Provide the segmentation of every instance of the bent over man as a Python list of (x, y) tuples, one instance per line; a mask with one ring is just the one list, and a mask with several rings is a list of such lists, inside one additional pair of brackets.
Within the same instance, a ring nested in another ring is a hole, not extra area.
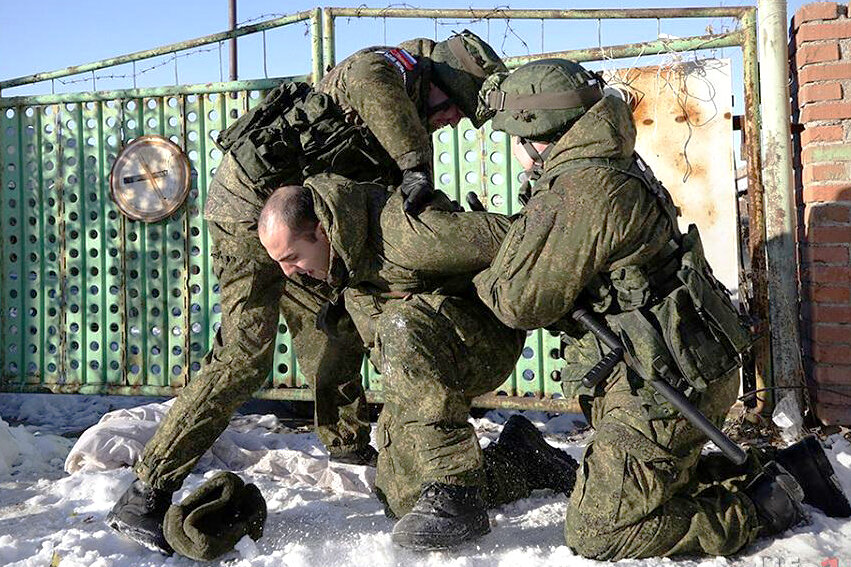
[(464, 112), (476, 113), (479, 87), (487, 74), (505, 67), (487, 43), (468, 31), (437, 44), (423, 39), (414, 44), (431, 46), (427, 54), (413, 55), (401, 48), (372, 48), (346, 59), (320, 88), (330, 94), (312, 91), (308, 85), (292, 83), (276, 88), (259, 107), (248, 113), (220, 136), (219, 143), (225, 153), (209, 189), (205, 210), (212, 240), (211, 257), (221, 292), (222, 322), (211, 349), (193, 380), (184, 388), (134, 468), (138, 477), (107, 516), (109, 525), (143, 545), (167, 554), (172, 551), (163, 537), (162, 520), (175, 492), (198, 460), (227, 426), (230, 416), (269, 377), (280, 312), (284, 315), (301, 367), (315, 391), (318, 433), (334, 460), (365, 464), (375, 460), (375, 451), (369, 444), (369, 427), (360, 374), (363, 346), (350, 322), (343, 321), (333, 338), (317, 329), (317, 315), (326, 303), (327, 285), (303, 273), (287, 279), (265, 253), (257, 237), (257, 218), (266, 199), (280, 184), (295, 183), (314, 173), (333, 171), (364, 180), (400, 183), (407, 209), (415, 214), (429, 198), (431, 189), (428, 167), (431, 151), (429, 132), (445, 123), (457, 124)]
[(414, 549), (438, 549), (453, 546), (490, 531), (485, 508), (528, 495), (531, 489), (548, 488), (569, 493), (576, 465), (566, 454), (546, 444), (535, 428), (521, 418), (508, 422), (498, 443), (482, 452), (468, 417), (472, 399), (499, 386), (513, 369), (525, 339), (525, 332), (509, 329), (476, 299), (470, 277), (490, 262), (510, 221), (505, 216), (486, 213), (454, 213), (447, 197), (441, 191), (417, 218), (403, 212), (403, 196), (376, 184), (359, 184), (337, 176), (322, 175), (309, 178), (303, 186), (282, 187), (268, 201), (259, 222), (259, 236), (270, 256), (288, 276), (307, 274), (326, 282), (335, 293), (344, 293), (346, 306), (383, 379), (384, 405), (379, 421), (376, 490), (389, 515), (401, 518), (394, 528), (393, 541)]
[(479, 296), (507, 326), (523, 329), (546, 327), (563, 331), (563, 387), (568, 397), (576, 395), (595, 433), (584, 454), (582, 470), (568, 507), (564, 533), (569, 546), (584, 557), (605, 560), (697, 553), (724, 555), (735, 553), (761, 534), (779, 533), (801, 521), (800, 498), (834, 515), (851, 516), (847, 500), (832, 480), (830, 465), (814, 438), (772, 455), (752, 453), (744, 466), (734, 466), (718, 455), (701, 456), (706, 437), (645, 382), (636, 370), (620, 362), (609, 376), (592, 389), (582, 385), (582, 378), (608, 351), (594, 335), (577, 327), (569, 316), (578, 302), (594, 313), (617, 335), (652, 378), (670, 381), (710, 420), (719, 426), (737, 397), (739, 356), (750, 340), (721, 284), (714, 277), (704, 257), (696, 226), (681, 235), (671, 197), (634, 151), (636, 132), (630, 108), (619, 98), (604, 95), (600, 78), (567, 60), (542, 60), (519, 67), (487, 96), (496, 111), (492, 127), (512, 135), (515, 155), (524, 167), (542, 174), (532, 189), (525, 208), (512, 225), (491, 267), (474, 278)]

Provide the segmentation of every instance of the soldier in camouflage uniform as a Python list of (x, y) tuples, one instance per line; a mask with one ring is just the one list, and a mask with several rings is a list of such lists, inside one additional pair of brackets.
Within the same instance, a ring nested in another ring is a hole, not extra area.
[(404, 213), (402, 195), (377, 184), (359, 184), (338, 176), (322, 175), (309, 178), (303, 187), (282, 187), (268, 201), (259, 222), (260, 240), (287, 276), (306, 274), (325, 281), (335, 293), (345, 294), (345, 304), (383, 379), (384, 405), (378, 425), (379, 454), (375, 489), (389, 513), (400, 518), (392, 537), (397, 544), (418, 549), (438, 549), (455, 545), (489, 531), (486, 508), (528, 495), (532, 488), (550, 488), (569, 493), (576, 464), (567, 455), (547, 445), (528, 421), (515, 420), (507, 424), (499, 441), (483, 453), (468, 419), (471, 399), (494, 389), (511, 373), (524, 342), (526, 333), (506, 328), (475, 297), (470, 277), (489, 264), (510, 222), (505, 216), (483, 212), (457, 214), (446, 196), (439, 191), (427, 208), (416, 217)]
[(195, 464), (225, 428), (232, 413), (262, 385), (272, 369), (274, 341), (282, 312), (296, 349), (300, 367), (315, 390), (317, 433), (334, 460), (366, 464), (375, 459), (375, 451), (369, 444), (369, 422), (359, 373), (364, 349), (351, 322), (341, 321), (337, 335), (329, 336), (318, 328), (317, 314), (326, 309), (327, 288), (307, 275), (286, 279), (266, 255), (257, 237), (257, 217), (271, 190), (283, 183), (297, 183), (313, 173), (335, 171), (356, 179), (399, 183), (407, 211), (416, 213), (431, 196), (429, 132), (448, 123), (454, 126), (467, 112), (477, 127), (488, 117), (479, 110), (478, 90), (487, 74), (506, 68), (491, 48), (473, 33), (465, 32), (438, 43), (420, 39), (413, 45), (429, 47), (415, 56), (400, 48), (373, 48), (355, 54), (334, 69), (314, 93), (307, 84), (289, 83), (274, 90), (264, 103), (241, 118), (217, 140), (225, 152), (208, 192), (205, 213), (212, 240), (211, 255), (221, 291), (222, 323), (198, 374), (182, 391), (136, 465), (137, 479), (106, 518), (112, 527), (148, 547), (168, 554), (171, 550), (162, 536), (162, 517), (175, 492)]
[(514, 154), (526, 168), (540, 173), (522, 213), (512, 225), (491, 267), (474, 279), (479, 296), (507, 326), (523, 329), (546, 327), (563, 331), (563, 388), (568, 397), (576, 395), (595, 432), (584, 454), (582, 470), (568, 507), (564, 533), (569, 547), (584, 557), (604, 560), (698, 553), (729, 556), (761, 534), (779, 533), (801, 520), (801, 497), (832, 515), (848, 516), (848, 503), (831, 478), (832, 468), (814, 439), (777, 453), (775, 462), (753, 452), (743, 466), (734, 466), (719, 455), (700, 456), (706, 437), (623, 363), (591, 391), (580, 381), (607, 351), (598, 338), (573, 324), (569, 315), (577, 302), (596, 313), (619, 336), (644, 369), (664, 378), (671, 368), (681, 379), (675, 385), (718, 427), (737, 397), (739, 356), (750, 340), (721, 284), (715, 280), (704, 258), (696, 226), (680, 235), (671, 197), (633, 150), (636, 133), (630, 108), (616, 96), (603, 96), (601, 80), (570, 60), (545, 60), (523, 65), (487, 96), (496, 113), (492, 126), (513, 135)]

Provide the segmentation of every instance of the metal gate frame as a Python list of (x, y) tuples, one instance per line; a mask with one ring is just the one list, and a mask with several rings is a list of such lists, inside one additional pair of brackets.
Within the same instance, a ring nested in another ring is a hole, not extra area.
[[(696, 18), (735, 18), (740, 29), (727, 33), (549, 53), (505, 59), (509, 67), (548, 57), (563, 57), (581, 62), (737, 46), (743, 51), (745, 107), (743, 129), (746, 142), (750, 224), (751, 283), (753, 291), (752, 314), (756, 320), (765, 322), (754, 348), (758, 388), (771, 383), (771, 346), (767, 328), (769, 319), (764, 206), (760, 135), (761, 127), (757, 48), (756, 7), (715, 7), (710, 8), (653, 9), (530, 10), (316, 8), (260, 23), (173, 44), (68, 68), (0, 81), (0, 90), (90, 72), (94, 82), (94, 71), (185, 50), (304, 21), (309, 21), (312, 51), (312, 74), (306, 76), (149, 88), (28, 96), (0, 97), (0, 111), (5, 115), (10, 108), (19, 121), (28, 107), (72, 103), (82, 103), (109, 101), (145, 100), (180, 95), (204, 95), (269, 90), (284, 80), (316, 80), (335, 63), (335, 17), (360, 18), (498, 19), (573, 20)], [(514, 376), (505, 383), (500, 394), (489, 394), (476, 399), (475, 405), (482, 407), (504, 407), (558, 411), (576, 411), (576, 403), (559, 398), (558, 387), (547, 371), (554, 363), (544, 361), (557, 345), (557, 339), (539, 330), (530, 340), (537, 348), (537, 355), (526, 360), (522, 357)], [(45, 383), (42, 376), (28, 376), (22, 367), (19, 375), (10, 373), (6, 340), (0, 340), (0, 391), (42, 391), (46, 388), (54, 391), (91, 393), (173, 395), (182, 384), (135, 384), (127, 381), (126, 366), (130, 357), (125, 351), (126, 325), (120, 324), (121, 380), (92, 384)], [(313, 396), (296, 377), (276, 387), (260, 390), (257, 397), (293, 400), (311, 400)], [(518, 387), (517, 374), (525, 370), (536, 367), (540, 388)], [(4, 214), (0, 232), (2, 251), (1, 271), (11, 250)], [(7, 332), (9, 309), (4, 290), (3, 294), (0, 333)], [(365, 363), (365, 382), (367, 386), (376, 379)], [(5, 192), (9, 175), (4, 164), (1, 190)], [(381, 402), (380, 392), (368, 390), (370, 401)], [(23, 206), (23, 174), (20, 170), (19, 203)], [(0, 133), (0, 148), (5, 147), (5, 121)], [(22, 133), (19, 127), (17, 145), (23, 151)], [(6, 285), (6, 273), (0, 273), (0, 285)], [(22, 316), (25, 298), (18, 298)], [(19, 153), (19, 170), (24, 169)], [(182, 381), (189, 379), (187, 368)], [(124, 322), (124, 311), (117, 315)], [(3, 197), (3, 211), (8, 203)], [(190, 229), (188, 219), (183, 228)], [(130, 140), (120, 139), (121, 145)], [(124, 219), (120, 218), (123, 233)]]

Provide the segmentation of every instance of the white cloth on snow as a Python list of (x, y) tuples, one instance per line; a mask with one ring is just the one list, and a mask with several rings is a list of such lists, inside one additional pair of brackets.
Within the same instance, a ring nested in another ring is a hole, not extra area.
[[(375, 473), (373, 468), (329, 463), (327, 455), (315, 435), (294, 432), (282, 425), (274, 415), (236, 415), (231, 421), (228, 427), (199, 461), (198, 468), (204, 470), (237, 470), (276, 477), (286, 486), (313, 486), (337, 493), (370, 495)], [(64, 467), (67, 472), (108, 470), (132, 465), (140, 458), (146, 444), (152, 437), (174, 400), (163, 403), (154, 403), (129, 409), (122, 409), (107, 413), (97, 423), (82, 434), (67, 456)]]

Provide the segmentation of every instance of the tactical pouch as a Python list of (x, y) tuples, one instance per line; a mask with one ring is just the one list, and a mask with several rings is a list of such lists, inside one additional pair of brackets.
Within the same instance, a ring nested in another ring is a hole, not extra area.
[(264, 188), (269, 188), (287, 180), (296, 180), (300, 169), (297, 157), (301, 151), (298, 133), (292, 129), (284, 116), (297, 102), (302, 101), (312, 92), (309, 85), (303, 83), (292, 82), (282, 84), (272, 90), (262, 102), (242, 116), (233, 124), (219, 134), (216, 143), (223, 152), (231, 151), (234, 159), (254, 185)]
[(729, 347), (738, 354), (746, 350), (752, 343), (752, 337), (749, 329), (743, 322), (724, 287), (712, 274), (704, 255), (698, 228), (692, 224), (682, 239), (681, 247), (682, 251), (681, 267), (677, 275), (687, 289), (698, 312), (714, 333), (727, 342)]
[(317, 173), (332, 172), (360, 181), (372, 181), (386, 177), (388, 171), (397, 172), (396, 164), (368, 131), (346, 122), (342, 111), (328, 94), (313, 91), (309, 85), (290, 81), (273, 89), (261, 103), (241, 117), (218, 136), (216, 143), (223, 152), (230, 151), (234, 159), (255, 187), (267, 191), (288, 183), (301, 183), (305, 178)]

